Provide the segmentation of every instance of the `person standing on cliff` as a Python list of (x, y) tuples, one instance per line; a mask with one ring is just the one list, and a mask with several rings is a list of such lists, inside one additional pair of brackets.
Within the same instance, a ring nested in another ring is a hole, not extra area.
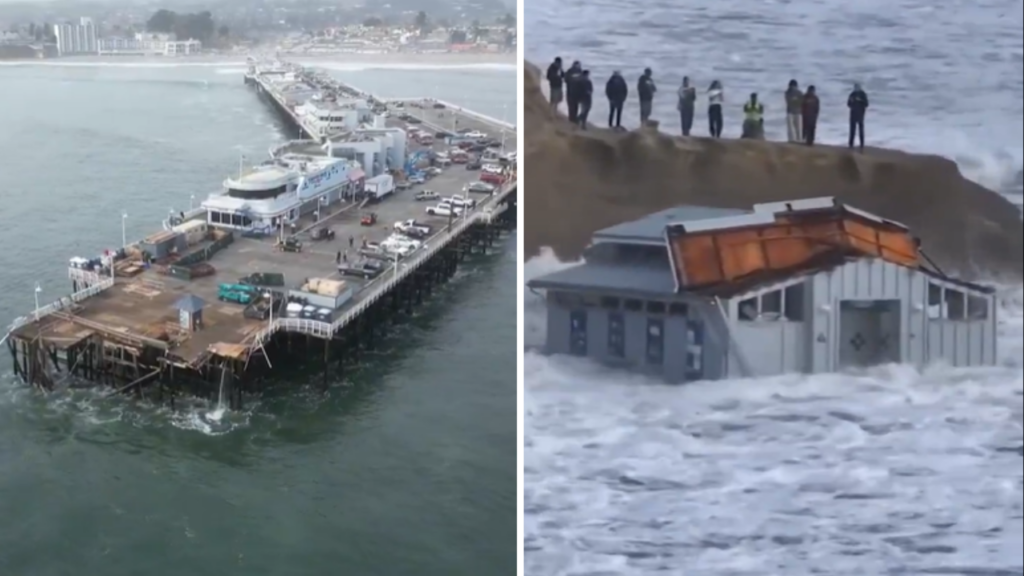
[(789, 82), (788, 88), (785, 93), (785, 97), (787, 116), (788, 141), (791, 143), (801, 142), (803, 137), (802, 120), (802, 110), (804, 95), (799, 88), (798, 82), (794, 79)]
[(570, 122), (577, 123), (579, 110), (578, 87), (579, 79), (582, 73), (582, 64), (578, 61), (574, 61), (570, 68), (563, 76), (565, 85), (566, 100), (568, 108), (568, 118)]
[(710, 136), (714, 138), (721, 138), (724, 121), (723, 111), (724, 97), (724, 93), (721, 81), (715, 80), (711, 84), (708, 90), (708, 112)]
[(587, 130), (587, 117), (590, 116), (590, 110), (594, 105), (594, 83), (590, 81), (590, 70), (584, 70), (580, 77), (579, 81), (580, 112), (577, 118), (581, 129)]
[(741, 138), (746, 139), (764, 139), (763, 123), (764, 105), (759, 102), (757, 93), (752, 93), (743, 107), (744, 119)]
[(608, 128), (621, 129), (621, 121), (624, 104), (628, 96), (628, 85), (619, 71), (614, 71), (606, 84), (605, 94), (609, 102)]
[(820, 101), (817, 95), (815, 85), (808, 86), (801, 105), (803, 141), (810, 146), (814, 146), (816, 135), (816, 127), (820, 110)]
[(862, 152), (865, 144), (864, 127), (866, 112), (869, 106), (869, 100), (867, 95), (859, 83), (854, 85), (854, 90), (849, 94), (847, 103), (849, 110), (849, 134), (848, 145), (851, 150), (854, 146), (855, 136), (859, 136), (859, 147)]
[(683, 77), (682, 84), (678, 92), (678, 98), (677, 109), (680, 114), (682, 133), (683, 136), (689, 136), (693, 126), (696, 98), (696, 89), (691, 86), (689, 77)]
[(550, 100), (551, 109), (553, 113), (557, 113), (558, 107), (563, 100), (564, 96), (563, 90), (564, 82), (564, 74), (562, 61), (561, 57), (556, 57), (547, 70), (546, 78), (549, 84)]
[(640, 102), (640, 117), (642, 126), (646, 124), (652, 114), (653, 104), (653, 98), (656, 92), (656, 86), (653, 80), (653, 73), (651, 68), (646, 68), (638, 81), (637, 89)]

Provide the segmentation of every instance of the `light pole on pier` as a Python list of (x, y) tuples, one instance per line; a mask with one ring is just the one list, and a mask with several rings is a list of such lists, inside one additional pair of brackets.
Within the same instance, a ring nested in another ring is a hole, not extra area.
[(189, 205), (189, 209), (190, 213), (194, 208), (195, 196), (193, 193), (192, 195), (190, 195)]
[(37, 282), (34, 289), (35, 312), (34, 315), (37, 322), (39, 319), (39, 313), (40, 307), (39, 300), (39, 296), (42, 290), (41, 285)]
[(128, 247), (127, 246), (126, 221), (127, 221), (128, 215), (126, 211), (123, 211), (121, 221), (122, 219), (122, 248)]

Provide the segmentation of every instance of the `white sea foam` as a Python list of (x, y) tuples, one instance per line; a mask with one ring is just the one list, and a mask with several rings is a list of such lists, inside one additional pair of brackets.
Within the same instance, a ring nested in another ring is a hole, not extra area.
[[(866, 373), (743, 379), (668, 386), (634, 375), (607, 370), (585, 360), (525, 354), (525, 516), (527, 573), (548, 576), (591, 574), (782, 575), (827, 574), (835, 576), (895, 573), (1020, 574), (1022, 533), (1021, 462), (1023, 295), (1020, 287), (1001, 292), (1000, 368), (959, 369), (937, 366), (921, 371), (901, 365), (880, 366)], [(544, 329), (543, 300), (530, 293), (526, 301), (527, 343), (539, 343)], [(571, 265), (546, 252), (526, 263), (526, 279)]]

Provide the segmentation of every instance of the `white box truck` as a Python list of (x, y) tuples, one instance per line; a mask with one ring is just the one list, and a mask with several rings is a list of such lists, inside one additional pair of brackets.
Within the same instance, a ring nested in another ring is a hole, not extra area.
[(365, 180), (364, 187), (365, 194), (371, 199), (380, 200), (393, 193), (395, 189), (394, 180), (393, 176), (389, 174), (382, 174)]

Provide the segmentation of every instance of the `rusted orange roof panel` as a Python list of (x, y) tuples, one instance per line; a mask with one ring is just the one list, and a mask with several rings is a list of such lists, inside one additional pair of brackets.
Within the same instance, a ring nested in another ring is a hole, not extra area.
[(669, 233), (669, 244), (680, 287), (693, 288), (750, 279), (760, 274), (776, 278), (783, 272), (798, 273), (813, 266), (818, 266), (829, 253), (849, 257), (865, 256), (878, 257), (902, 266), (917, 268), (921, 264), (917, 241), (906, 229), (883, 221), (878, 221), (839, 209), (781, 213), (773, 223), (677, 234)]

